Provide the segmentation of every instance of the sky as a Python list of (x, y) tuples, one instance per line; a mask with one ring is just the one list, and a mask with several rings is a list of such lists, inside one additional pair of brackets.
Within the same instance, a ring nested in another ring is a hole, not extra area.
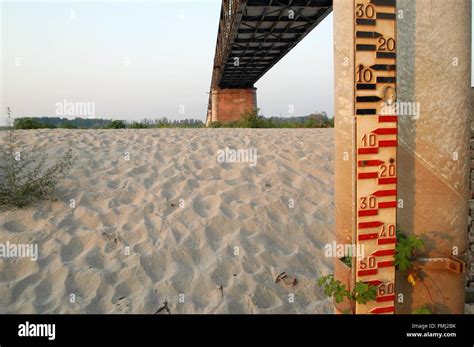
[[(174, 119), (194, 118), (205, 121), (221, 4), (219, 0), (87, 1), (1, 1), (1, 53), (2, 63), (1, 80), (2, 110), (9, 106), (15, 116), (57, 116), (59, 104), (82, 102), (94, 104), (95, 117), (135, 120), (164, 117)], [(333, 70), (332, 15), (322, 23), (256, 84), (258, 105), (265, 116), (293, 116), (304, 115), (317, 111), (324, 111), (333, 116)]]
[[(14, 117), (25, 116), (63, 116), (57, 105), (68, 103), (93, 103), (95, 117), (135, 120), (164, 117), (174, 119), (194, 118), (205, 121), (216, 40), (221, 0), (164, 0), (134, 1), (128, 0), (76, 1), (68, 0), (42, 1), (0, 0), (1, 31), (0, 36), (0, 72), (1, 92), (0, 105), (2, 112), (8, 106), (12, 109)], [(298, 116), (320, 111), (333, 115), (333, 19), (331, 14), (256, 84), (258, 105), (265, 116)], [(4, 117), (0, 117), (0, 124), (4, 123)]]

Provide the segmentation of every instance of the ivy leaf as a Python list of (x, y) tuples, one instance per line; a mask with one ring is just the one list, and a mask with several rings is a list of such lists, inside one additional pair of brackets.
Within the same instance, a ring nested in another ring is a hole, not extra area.
[(360, 304), (366, 304), (367, 302), (375, 300), (377, 296), (377, 287), (372, 285), (367, 284), (362, 282), (357, 282), (354, 288), (352, 296), (353, 296), (354, 300)]
[(424, 243), (421, 239), (414, 235), (407, 236), (397, 229), (397, 239), (395, 259), (395, 266), (401, 271), (406, 271), (412, 267), (412, 260), (415, 256), (416, 252), (424, 250)]
[(428, 305), (425, 305), (421, 307), (412, 311), (412, 314), (434, 314)]

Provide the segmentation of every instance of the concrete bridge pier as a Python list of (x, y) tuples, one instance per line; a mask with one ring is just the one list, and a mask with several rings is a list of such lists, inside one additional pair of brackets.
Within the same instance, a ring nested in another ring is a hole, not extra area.
[(217, 122), (224, 123), (239, 120), (244, 113), (256, 110), (257, 106), (257, 98), (256, 94), (257, 88), (234, 89), (230, 89), (212, 88), (211, 93), (211, 103), (207, 121), (207, 125), (209, 125), (213, 122)]
[[(403, 19), (398, 19), (398, 101), (406, 103), (414, 103), (419, 106), (419, 114), (415, 116), (399, 115), (399, 199), (403, 199), (404, 205), (399, 211), (398, 223), (403, 232), (416, 235), (425, 241), (425, 251), (419, 256), (425, 259), (415, 264), (421, 268), (423, 276), (415, 286), (408, 285), (400, 273), (397, 286), (398, 291), (406, 293), (404, 302), (397, 307), (397, 313), (409, 313), (425, 305), (429, 306), (434, 313), (463, 313), (464, 307), (466, 273), (459, 273), (460, 267), (456, 259), (466, 261), (468, 212), (471, 105), (470, 89), (471, 83), (471, 0), (447, 0), (443, 1), (421, 0), (397, 0), (398, 9), (403, 12)], [(436, 258), (441, 260), (436, 266)]]
[[(398, 17), (397, 64), (398, 102), (419, 106), (419, 113), (399, 115), (399, 133), (398, 182), (399, 196), (398, 225), (405, 234), (419, 236), (425, 242), (425, 250), (419, 254), (416, 265), (422, 272), (415, 285), (409, 284), (404, 274), (398, 273), (396, 284), (396, 313), (410, 313), (426, 305), (435, 313), (462, 313), (464, 308), (465, 274), (458, 259), (466, 259), (467, 243), (469, 159), (469, 136), (471, 117), (470, 82), (471, 75), (471, 0), (397, 0)], [(354, 165), (354, 64), (353, 1), (334, 0), (335, 92), (335, 180), (336, 232), (339, 243), (354, 243)], [(336, 277), (345, 283), (353, 281), (351, 270), (346, 269), (336, 260)]]

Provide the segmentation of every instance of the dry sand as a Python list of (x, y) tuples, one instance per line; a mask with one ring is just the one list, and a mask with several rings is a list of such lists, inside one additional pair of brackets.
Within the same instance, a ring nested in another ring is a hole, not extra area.
[[(25, 210), (0, 211), (0, 243), (37, 243), (39, 248), (39, 259), (35, 262), (25, 258), (0, 260), (0, 313), (155, 313), (166, 305), (171, 313), (332, 313), (332, 302), (324, 296), (316, 282), (321, 272), (326, 274), (332, 271), (332, 259), (324, 257), (323, 247), (334, 240), (333, 163), (333, 129), (265, 129), (152, 129), (146, 130), (51, 130), (17, 131), (17, 137), (23, 142), (22, 152), (34, 147), (46, 149), (51, 158), (58, 158), (69, 146), (74, 152), (75, 162), (69, 178), (60, 185), (57, 201), (43, 201)], [(256, 148), (258, 152), (258, 164), (253, 168), (247, 163), (219, 163), (216, 158), (219, 150), (227, 146), (242, 149)], [(274, 281), (281, 272), (298, 279), (296, 286)], [(75, 200), (75, 208), (70, 207), (71, 199)], [(290, 208), (290, 199), (294, 199), (294, 208)], [(1, 132), (0, 137), (3, 141), (7, 133)]]

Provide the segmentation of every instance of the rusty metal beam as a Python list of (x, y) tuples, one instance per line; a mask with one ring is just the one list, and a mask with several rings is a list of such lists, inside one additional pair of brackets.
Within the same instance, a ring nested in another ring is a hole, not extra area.
[(212, 109), (211, 100), (212, 89), (232, 89), (253, 88), (255, 83), (290, 51), (332, 11), (333, 0), (223, 0), (220, 17), (209, 100), (208, 115)]
[(244, 88), (252, 86), (273, 66), (281, 59), (314, 28), (328, 14), (332, 11), (332, 0), (223, 0), (219, 27), (211, 88)]

